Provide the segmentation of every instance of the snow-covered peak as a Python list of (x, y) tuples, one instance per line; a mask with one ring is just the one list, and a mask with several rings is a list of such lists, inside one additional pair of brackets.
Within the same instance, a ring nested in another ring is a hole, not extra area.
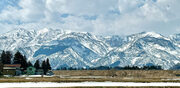
[[(40, 30), (16, 29), (11, 31), (5, 34), (0, 35), (0, 49), (14, 51), (18, 50), (27, 56), (28, 60), (33, 62), (38, 59), (43, 60), (49, 57), (51, 65), (54, 67), (52, 68), (57, 68), (62, 65), (67, 66), (71, 66), (82, 67), (106, 65), (109, 66), (115, 63), (122, 63), (118, 66), (134, 65), (141, 66), (149, 63), (158, 64), (167, 68), (174, 66), (175, 62), (180, 61), (180, 47), (179, 49), (180, 43), (176, 44), (171, 40), (167, 40), (170, 39), (166, 37), (157, 33), (151, 32), (144, 32), (136, 34), (131, 35), (124, 38), (124, 37), (117, 35), (109, 36), (107, 37), (94, 35), (90, 33), (86, 32), (75, 32), (67, 30), (45, 28)], [(177, 34), (175, 38), (174, 36), (174, 41), (180, 41), (180, 36), (179, 38)]]
[(4, 34), (10, 34), (21, 33), (24, 34), (22, 33), (27, 33), (29, 31), (23, 28), (17, 28), (12, 30), (11, 30)]
[(47, 28), (43, 28), (45, 29), (38, 30), (38, 34), (43, 34), (49, 32), (49, 29)]
[(163, 37), (163, 36), (157, 33), (153, 32), (145, 32), (142, 34), (144, 36), (142, 37), (149, 36), (156, 38), (160, 38)]
[(147, 37), (151, 37), (160, 39), (171, 40), (169, 38), (157, 33), (153, 32), (140, 32), (142, 33), (133, 34), (129, 36), (127, 36), (127, 40), (130, 41), (136, 41), (136, 39)]
[(13, 30), (15, 31), (13, 32), (18, 31), (16, 32), (24, 31), (28, 31), (26, 29), (22, 28), (17, 28)]

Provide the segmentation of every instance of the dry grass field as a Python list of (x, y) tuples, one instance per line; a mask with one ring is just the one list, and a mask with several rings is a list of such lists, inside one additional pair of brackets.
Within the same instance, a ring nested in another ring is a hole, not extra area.
[[(63, 70), (59, 71), (54, 71), (55, 75), (56, 76), (50, 77), (32, 77), (34, 78), (28, 77), (4, 77), (0, 78), (0, 83), (6, 82), (4, 83), (15, 82), (83, 82), (87, 81), (92, 82), (103, 82), (107, 81), (118, 82), (144, 82), (142, 83), (149, 82), (180, 82), (180, 71), (176, 70), (172, 71), (174, 70), (72, 70), (70, 71), (66, 70)], [(180, 87), (159, 87), (161, 86), (155, 87), (139, 87), (135, 86), (137, 87), (72, 87), (75, 88), (180, 88)]]
[(180, 75), (179, 77), (180, 71), (174, 70), (175, 71), (169, 70), (72, 70), (70, 71), (66, 70), (62, 70), (60, 71), (54, 71), (55, 75), (56, 76), (50, 77), (37, 77), (33, 78), (29, 77), (2, 77), (0, 78), (0, 82), (82, 82), (87, 81), (102, 82), (106, 81), (119, 82), (180, 82)]
[[(83, 76), (87, 77), (90, 76), (95, 77), (93, 76), (97, 77), (100, 76), (100, 78), (93, 78), (97, 81), (109, 81), (126, 82), (180, 82), (180, 70), (73, 70), (69, 71), (67, 70), (64, 70), (60, 71), (54, 71), (55, 75), (59, 75), (63, 76), (63, 75), (68, 77), (68, 76), (70, 77), (75, 76), (73, 77), (79, 76), (84, 78)], [(92, 78), (91, 80), (93, 80)]]
[[(128, 77), (139, 78), (178, 78), (180, 77), (180, 70), (70, 70), (72, 71), (66, 70), (62, 70), (60, 71), (54, 71), (55, 75), (61, 75), (76, 76), (114, 76), (122, 78)], [(178, 76), (179, 74), (179, 77)]]

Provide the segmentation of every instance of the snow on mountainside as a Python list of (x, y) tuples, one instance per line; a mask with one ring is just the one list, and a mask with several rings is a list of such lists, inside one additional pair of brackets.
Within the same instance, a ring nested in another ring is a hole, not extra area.
[(179, 63), (180, 59), (180, 48), (173, 43), (170, 39), (158, 34), (151, 32), (146, 32), (148, 33), (142, 32), (144, 33), (135, 34), (127, 37), (127, 41), (122, 46), (111, 51), (104, 57), (105, 58), (97, 62), (102, 64), (98, 64), (100, 65), (121, 66), (134, 65), (138, 66), (151, 65), (160, 65), (164, 67), (162, 68), (168, 69), (168, 68), (173, 66), (178, 63)]
[(8, 32), (4, 34), (0, 35), (0, 50), (9, 50), (14, 52), (18, 50), (27, 56), (30, 61), (34, 62), (38, 59), (43, 60), (49, 57), (51, 66), (55, 69), (61, 67), (65, 66), (74, 67), (83, 67), (106, 66), (120, 66), (135, 65), (139, 66), (150, 65), (154, 64), (155, 65), (160, 65), (164, 68), (167, 69), (173, 66), (178, 63), (179, 63), (180, 59), (180, 42), (179, 44), (180, 37), (176, 37), (179, 35), (175, 35), (170, 37), (165, 37), (159, 34), (151, 32), (144, 32), (137, 34), (130, 35), (124, 38), (119, 36), (107, 36), (109, 37), (96, 36), (89, 33), (83, 32), (72, 32), (60, 30), (55, 30), (45, 28), (41, 30), (32, 30), (18, 29)]
[(100, 58), (106, 54), (109, 50), (109, 45), (105, 43), (100, 40), (95, 36), (88, 33), (82, 32), (84, 33), (76, 32), (67, 32), (62, 30), (58, 30), (46, 29), (47, 28), (40, 30), (37, 31), (33, 30), (29, 31), (22, 29), (17, 29), (7, 33), (0, 36), (0, 49), (3, 50), (7, 50), (14, 51), (19, 50), (29, 58), (27, 59), (33, 62), (38, 59), (43, 59), (50, 58), (50, 62), (53, 67), (54, 68), (58, 68), (58, 67), (63, 65), (67, 66), (80, 67), (90, 66), (94, 66), (94, 65), (93, 61)]

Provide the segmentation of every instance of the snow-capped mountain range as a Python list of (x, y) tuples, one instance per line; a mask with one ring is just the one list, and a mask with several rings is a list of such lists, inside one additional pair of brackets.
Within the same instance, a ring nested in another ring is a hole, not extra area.
[(8, 50), (14, 53), (18, 50), (24, 54), (30, 61), (34, 63), (37, 59), (42, 60), (49, 58), (52, 68), (55, 69), (66, 66), (71, 67), (86, 67), (109, 66), (125, 66), (129, 65), (131, 66), (158, 65), (162, 66), (164, 69), (168, 69), (175, 65), (175, 64), (180, 63), (180, 34), (173, 35), (166, 37), (162, 35), (152, 32), (144, 32), (123, 37), (117, 35), (111, 36), (100, 36), (94, 35), (90, 33), (84, 32), (75, 32), (59, 30), (55, 30), (45, 28), (41, 30), (34, 30), (16, 29), (12, 31), (0, 35), (0, 50)]

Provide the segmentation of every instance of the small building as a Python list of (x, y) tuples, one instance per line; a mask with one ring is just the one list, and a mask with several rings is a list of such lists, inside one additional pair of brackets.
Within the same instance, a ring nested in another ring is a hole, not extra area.
[(26, 71), (26, 74), (29, 75), (35, 75), (36, 71), (36, 68), (32, 66), (29, 66)]
[(22, 71), (21, 73), (21, 67), (20, 69), (21, 65), (22, 64), (4, 64), (3, 69), (3, 75), (9, 75), (16, 76), (14, 75), (18, 76), (16, 75), (21, 75)]
[(42, 69), (37, 69), (36, 71), (36, 75), (44, 75), (44, 70)]

